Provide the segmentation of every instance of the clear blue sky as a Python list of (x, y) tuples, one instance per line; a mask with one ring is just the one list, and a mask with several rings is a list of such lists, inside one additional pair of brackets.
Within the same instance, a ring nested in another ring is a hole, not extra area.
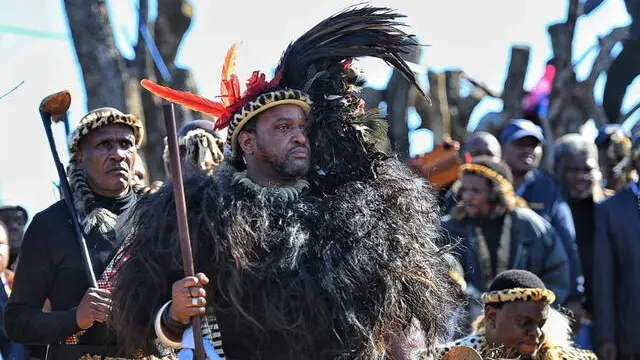
[[(86, 110), (83, 85), (69, 34), (62, 1), (40, 0), (0, 0), (0, 88), (0, 95), (22, 81), (24, 85), (18, 90), (0, 101), (0, 137), (3, 155), (0, 159), (0, 197), (23, 203), (31, 213), (41, 210), (57, 199), (53, 185), (56, 175), (36, 107), (44, 96), (62, 89), (69, 89), (74, 97), (70, 114), (73, 125)], [(431, 45), (425, 51), (422, 65), (432, 69), (459, 68), (496, 90), (502, 90), (510, 48), (514, 44), (529, 44), (532, 50), (526, 86), (532, 87), (541, 75), (545, 61), (550, 57), (551, 51), (546, 29), (549, 24), (566, 18), (566, 0), (492, 0), (486, 1), (446, 0), (371, 1), (371, 4), (392, 7), (408, 15), (406, 21), (425, 44)], [(274, 0), (270, 1), (240, 0), (231, 1), (191, 0), (195, 10), (194, 22), (181, 48), (178, 62), (192, 69), (202, 94), (206, 96), (217, 96), (221, 63), (228, 45), (241, 40), (237, 69), (241, 78), (246, 78), (253, 69), (271, 70), (287, 44), (317, 22), (355, 1), (333, 0), (312, 1)], [(627, 24), (629, 20), (622, 0), (608, 0), (597, 12), (579, 21), (574, 49), (578, 57), (595, 43), (597, 35), (606, 33), (613, 27)], [(134, 10), (137, 0), (109, 0), (109, 4), (117, 45), (125, 57), (131, 56), (131, 45), (136, 39)], [(390, 72), (385, 64), (374, 60), (364, 60), (360, 66), (367, 72), (371, 86), (384, 87)], [(472, 116), (472, 124), (488, 111), (501, 110), (500, 102), (487, 99), (482, 102)], [(640, 87), (636, 81), (625, 99), (624, 109), (629, 109), (640, 97)], [(422, 134), (412, 142), (412, 152), (423, 152), (430, 147), (429, 137)], [(63, 162), (67, 160), (61, 127), (57, 131)], [(578, 75), (583, 76), (594, 58), (589, 56), (578, 69)], [(596, 89), (596, 98), (600, 99), (603, 83), (601, 78)]]

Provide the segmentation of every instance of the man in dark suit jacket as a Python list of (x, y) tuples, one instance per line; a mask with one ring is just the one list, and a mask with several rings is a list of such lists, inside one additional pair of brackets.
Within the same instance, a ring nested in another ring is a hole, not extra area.
[[(637, 302), (640, 295), (640, 226), (640, 211), (638, 199), (638, 182), (635, 181), (598, 205), (596, 209), (596, 234), (594, 252), (594, 261), (596, 265), (593, 278), (593, 286), (594, 316), (599, 355), (602, 360), (629, 359), (640, 359), (640, 342), (637, 341), (640, 335), (640, 307)], [(637, 134), (632, 146), (632, 161), (636, 170), (640, 170), (640, 138)]]

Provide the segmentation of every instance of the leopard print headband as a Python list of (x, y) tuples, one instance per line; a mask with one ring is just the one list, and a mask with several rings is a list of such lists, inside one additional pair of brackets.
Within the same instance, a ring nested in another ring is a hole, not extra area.
[(498, 290), (484, 293), (482, 296), (482, 300), (485, 305), (495, 303), (499, 303), (515, 301), (543, 301), (552, 304), (556, 298), (555, 294), (550, 289), (534, 288), (514, 288), (510, 289)]

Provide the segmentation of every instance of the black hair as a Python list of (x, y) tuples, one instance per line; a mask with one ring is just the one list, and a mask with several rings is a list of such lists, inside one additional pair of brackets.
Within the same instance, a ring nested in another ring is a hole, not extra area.
[[(519, 288), (546, 289), (544, 282), (536, 275), (530, 271), (517, 269), (510, 269), (502, 272), (495, 277), (488, 288), (488, 292)], [(504, 302), (493, 303), (486, 305), (499, 309), (503, 307)]]
[(530, 271), (518, 269), (510, 269), (502, 272), (496, 276), (489, 286), (488, 291), (497, 291), (518, 288), (546, 289), (544, 282), (536, 275)]

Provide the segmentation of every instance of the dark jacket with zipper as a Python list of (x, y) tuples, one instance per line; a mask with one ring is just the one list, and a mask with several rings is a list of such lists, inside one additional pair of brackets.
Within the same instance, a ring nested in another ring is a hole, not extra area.
[[(562, 243), (551, 225), (544, 219), (528, 208), (517, 208), (508, 213), (511, 217), (512, 221), (510, 241), (509, 269), (521, 269), (528, 270), (536, 274), (544, 281), (545, 285), (555, 293), (558, 303), (563, 303), (568, 297), (571, 291), (570, 271), (566, 252)], [(476, 288), (483, 290), (489, 286), (485, 284), (480, 260), (478, 254), (478, 242), (475, 230), (476, 225), (468, 219), (461, 219), (457, 220), (448, 215), (444, 217), (442, 223), (448, 243), (458, 244), (457, 248), (458, 258), (465, 272), (465, 280)]]
[[(76, 240), (70, 215), (62, 199), (36, 215), (27, 229), (22, 246), (20, 262), (16, 272), (13, 291), (4, 312), (4, 325), (9, 338), (18, 343), (30, 345), (51, 345), (49, 359), (69, 359), (78, 358), (84, 353), (89, 352), (106, 356), (115, 356), (118, 352), (115, 336), (108, 331), (107, 326), (97, 322), (82, 335), (76, 345), (64, 345), (65, 339), (81, 331), (76, 322), (76, 309), (90, 285), (86, 275), (85, 264), (78, 241)], [(94, 229), (85, 238), (95, 275), (99, 278), (121, 244), (119, 235), (112, 238), (101, 235)], [(105, 198), (105, 207), (117, 214), (126, 211), (135, 201), (135, 195), (129, 195), (127, 199), (123, 200), (116, 204)], [(42, 309), (46, 299), (50, 301), (51, 311), (45, 313)]]

